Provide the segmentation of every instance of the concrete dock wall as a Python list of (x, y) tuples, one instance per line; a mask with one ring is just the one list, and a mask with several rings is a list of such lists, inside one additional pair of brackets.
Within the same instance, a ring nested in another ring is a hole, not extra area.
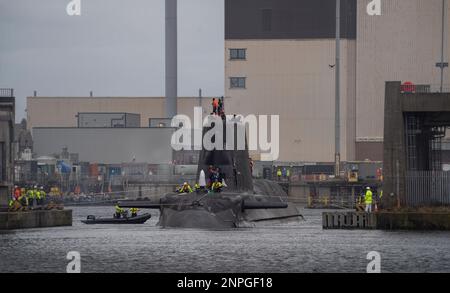
[(37, 228), (45, 227), (64, 226), (72, 226), (72, 210), (43, 210), (41, 211), (19, 212), (8, 212), (0, 213), (0, 230), (16, 229)]
[(382, 212), (377, 215), (377, 228), (385, 230), (450, 230), (450, 213), (392, 213)]
[(450, 213), (425, 213), (403, 212), (386, 212), (372, 213), (368, 214), (363, 212), (355, 212), (324, 212), (322, 216), (323, 229), (368, 229), (391, 230), (450, 230)]

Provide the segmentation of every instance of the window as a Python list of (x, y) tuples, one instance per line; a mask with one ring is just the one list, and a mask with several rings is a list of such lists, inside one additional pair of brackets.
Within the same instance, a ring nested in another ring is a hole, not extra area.
[(264, 32), (268, 32), (272, 31), (272, 9), (262, 9), (262, 31)]
[(246, 87), (246, 78), (244, 77), (231, 77), (230, 80), (230, 87), (231, 89), (236, 88), (240, 88), (245, 89)]
[(245, 60), (246, 58), (246, 49), (230, 49), (230, 60)]

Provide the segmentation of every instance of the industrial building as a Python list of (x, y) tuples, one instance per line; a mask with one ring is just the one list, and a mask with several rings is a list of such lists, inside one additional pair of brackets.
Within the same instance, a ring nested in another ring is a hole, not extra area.
[(59, 153), (66, 146), (71, 153), (78, 153), (78, 160), (84, 162), (93, 162), (105, 164), (118, 164), (126, 162), (143, 162), (155, 164), (171, 164), (173, 156), (173, 151), (170, 147), (170, 142), (174, 129), (172, 128), (62, 128), (51, 128), (33, 128), (34, 142), (34, 152), (40, 155), (50, 155)]
[[(271, 114), (280, 114), (280, 161), (334, 162), (335, 24), (335, 1), (321, 0), (265, 0), (229, 0), (225, 2), (226, 25), (225, 40), (226, 79), (225, 90), (228, 101), (228, 109), (239, 109), (242, 113)], [(370, 1), (360, 0), (341, 0), (341, 159), (345, 161), (370, 159), (376, 161), (382, 161), (384, 101), (385, 81), (398, 80), (430, 85), (432, 90), (439, 90), (440, 70), (435, 64), (441, 60), (442, 20), (442, 0), (382, 0), (382, 16), (369, 16), (365, 10)], [(450, 20), (447, 16), (450, 8), (447, 0), (444, 18), (444, 61), (448, 62), (450, 54), (449, 37)], [(450, 84), (448, 67), (444, 72), (444, 84)]]
[(14, 132), (15, 110), (15, 102), (14, 91), (11, 89), (0, 89), (0, 212), (7, 208), (9, 197), (11, 193), (13, 180), (14, 156)]
[[(280, 162), (334, 162), (335, 36), (335, 0), (225, 0), (225, 84), (226, 109), (228, 113), (280, 115)], [(383, 160), (384, 105), (385, 85), (386, 80), (398, 80), (428, 87), (430, 91), (438, 91), (441, 80), (441, 69), (435, 65), (441, 61), (448, 62), (450, 54), (449, 37), (449, 1), (437, 0), (382, 0), (382, 15), (369, 16), (366, 11), (369, 0), (341, 0), (341, 66), (340, 71), (341, 121), (341, 161)], [(34, 96), (27, 98), (28, 129), (33, 129), (34, 139), (45, 130), (34, 129), (53, 127), (78, 127), (78, 113), (108, 112), (140, 114), (140, 127), (167, 126), (165, 103), (164, 97), (48, 97)], [(201, 105), (207, 114), (210, 110), (210, 98), (192, 97), (178, 97), (177, 102), (177, 112), (192, 117), (194, 107)], [(443, 84), (448, 87), (450, 80), (449, 68), (443, 68)], [(39, 146), (34, 150), (38, 154), (47, 151)], [(131, 154), (126, 154), (128, 161)]]

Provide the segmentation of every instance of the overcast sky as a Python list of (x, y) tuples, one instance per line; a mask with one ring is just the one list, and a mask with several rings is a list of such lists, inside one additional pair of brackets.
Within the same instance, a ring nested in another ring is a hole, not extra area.
[[(17, 102), (17, 121), (25, 116), (25, 96), (32, 96), (34, 89), (42, 96), (88, 96), (91, 89), (96, 96), (164, 96), (164, 0), (81, 0), (82, 16), (67, 16), (66, 7), (70, 0), (0, 0), (0, 88), (14, 88)], [(224, 91), (224, 0), (178, 0), (178, 16), (179, 96), (197, 96), (199, 87), (203, 89), (203, 95), (222, 96)]]

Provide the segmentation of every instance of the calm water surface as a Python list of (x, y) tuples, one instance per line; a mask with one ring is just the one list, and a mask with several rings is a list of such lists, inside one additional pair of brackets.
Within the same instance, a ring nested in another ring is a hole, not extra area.
[(366, 256), (369, 251), (378, 251), (381, 255), (382, 272), (450, 272), (450, 232), (393, 232), (377, 231), (321, 230), (321, 210), (302, 210), (305, 222), (252, 228), (218, 231), (210, 231), (190, 229), (162, 229), (155, 226), (158, 218), (157, 211), (151, 211), (153, 218), (143, 225), (86, 225), (79, 222), (91, 213), (98, 216), (110, 216), (114, 209), (110, 207), (73, 207), (73, 227), (65, 227), (34, 229), (0, 232), (0, 272), (65, 272), (68, 261), (65, 257), (69, 251), (78, 251), (81, 255), (81, 272), (293, 272), (365, 272), (367, 264)]

